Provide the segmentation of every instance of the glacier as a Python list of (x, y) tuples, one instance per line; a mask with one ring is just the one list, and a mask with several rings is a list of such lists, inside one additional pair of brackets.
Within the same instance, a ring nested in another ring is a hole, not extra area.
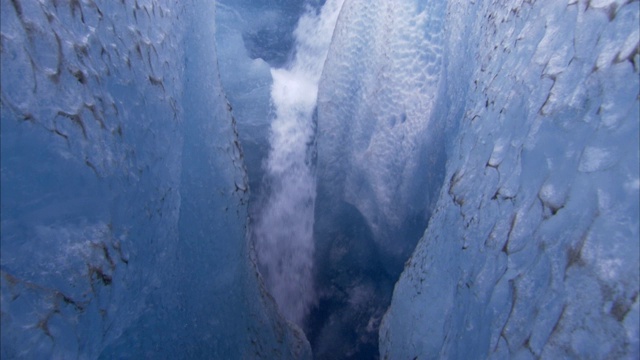
[(0, 357), (4, 358), (405, 359), (564, 358), (637, 359), (640, 355), (640, 5), (638, 0), (367, 0), (120, 0), (0, 0), (0, 148), (1, 152)]

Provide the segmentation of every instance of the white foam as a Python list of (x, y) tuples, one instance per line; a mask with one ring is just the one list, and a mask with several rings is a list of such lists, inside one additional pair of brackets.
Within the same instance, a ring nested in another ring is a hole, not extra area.
[(302, 16), (294, 33), (296, 40), (296, 55), (292, 63), (283, 69), (271, 69), (273, 80), (271, 99), (276, 114), (271, 125), (270, 150), (265, 169), (271, 192), (256, 221), (255, 240), (258, 261), (267, 285), (281, 312), (288, 320), (301, 324), (315, 298), (312, 279), (314, 245), (312, 236), (316, 182), (307, 154), (314, 137), (313, 113), (316, 105), (318, 85), (335, 25), (344, 0), (328, 0), (319, 12), (310, 9)]

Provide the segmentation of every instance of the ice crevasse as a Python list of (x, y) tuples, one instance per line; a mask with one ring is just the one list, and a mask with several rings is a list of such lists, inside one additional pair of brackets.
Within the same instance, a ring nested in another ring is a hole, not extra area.
[[(339, 280), (346, 311), (364, 316), (362, 336), (376, 336), (380, 359), (475, 358), (637, 358), (640, 354), (639, 324), (640, 208), (640, 0), (449, 0), (345, 0), (338, 16), (320, 78), (314, 119), (313, 172), (317, 186), (313, 213), (314, 271), (358, 260), (368, 280), (339, 277), (313, 285), (318, 296), (329, 293)], [(245, 122), (268, 108), (269, 68), (287, 62), (281, 53), (261, 53), (262, 60), (226, 63), (223, 54), (260, 52), (259, 36), (240, 36), (233, 26), (245, 25), (219, 19), (237, 11), (229, 1), (216, 2), (147, 0), (97, 1), (1, 0), (1, 288), (1, 358), (311, 358), (311, 347), (297, 326), (284, 320), (260, 279), (247, 235), (249, 190), (259, 184), (265, 122)], [(316, 336), (316, 358), (333, 343), (329, 325)], [(344, 219), (356, 219), (366, 235), (344, 236), (355, 226)], [(215, 47), (216, 19), (225, 40)], [(277, 4), (301, 10), (284, 0)], [(375, 282), (384, 273), (386, 286)], [(245, 160), (241, 143), (249, 150)]]

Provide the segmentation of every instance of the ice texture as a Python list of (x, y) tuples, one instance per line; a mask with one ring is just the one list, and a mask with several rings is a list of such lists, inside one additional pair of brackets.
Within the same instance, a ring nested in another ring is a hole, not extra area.
[(444, 106), (434, 106), (428, 121), (448, 124), (446, 174), (428, 227), (395, 287), (392, 303), (380, 328), (380, 354), (383, 359), (480, 358), (606, 358), (637, 359), (639, 355), (639, 168), (639, 61), (638, 24), (640, 4), (636, 1), (536, 1), (510, 0), (497, 3), (486, 1), (448, 1), (444, 20), (447, 25), (443, 36), (442, 65), (438, 74), (442, 85), (437, 98)]
[(281, 319), (258, 279), (246, 238), (248, 185), (234, 121), (220, 84), (214, 40), (214, 2), (145, 0), (129, 1), (36, 1), (2, 0), (0, 26), (1, 50), (1, 258), (1, 358), (294, 358), (310, 356), (304, 336)]
[(319, 308), (311, 317), (315, 329), (309, 336), (317, 358), (372, 358), (377, 356), (378, 325), (389, 303), (393, 286), (426, 226), (444, 174), (444, 124), (431, 119), (436, 107), (441, 81), (445, 4), (436, 2), (351, 0), (345, 2), (333, 35), (333, 39), (324, 69), (318, 95), (317, 156), (317, 175), (318, 187), (315, 230), (317, 275), (316, 284), (319, 295)]
[(318, 110), (318, 192), (324, 207), (333, 208), (343, 201), (353, 205), (364, 217), (372, 230), (375, 243), (389, 258), (388, 269), (399, 270), (425, 228), (432, 199), (436, 194), (432, 189), (441, 183), (443, 150), (442, 131), (444, 127), (440, 122), (431, 121), (441, 83), (439, 75), (442, 67), (444, 3), (407, 1), (397, 2), (351, 0), (346, 3), (340, 16), (319, 89)]

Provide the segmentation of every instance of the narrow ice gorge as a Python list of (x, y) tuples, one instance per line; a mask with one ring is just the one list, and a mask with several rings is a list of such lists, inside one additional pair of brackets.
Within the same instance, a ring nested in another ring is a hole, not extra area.
[(163, 0), (0, 0), (1, 232), (0, 358), (376, 359), (589, 358), (637, 359), (640, 355), (640, 0), (394, 0), (190, 0), (178, 2)]

